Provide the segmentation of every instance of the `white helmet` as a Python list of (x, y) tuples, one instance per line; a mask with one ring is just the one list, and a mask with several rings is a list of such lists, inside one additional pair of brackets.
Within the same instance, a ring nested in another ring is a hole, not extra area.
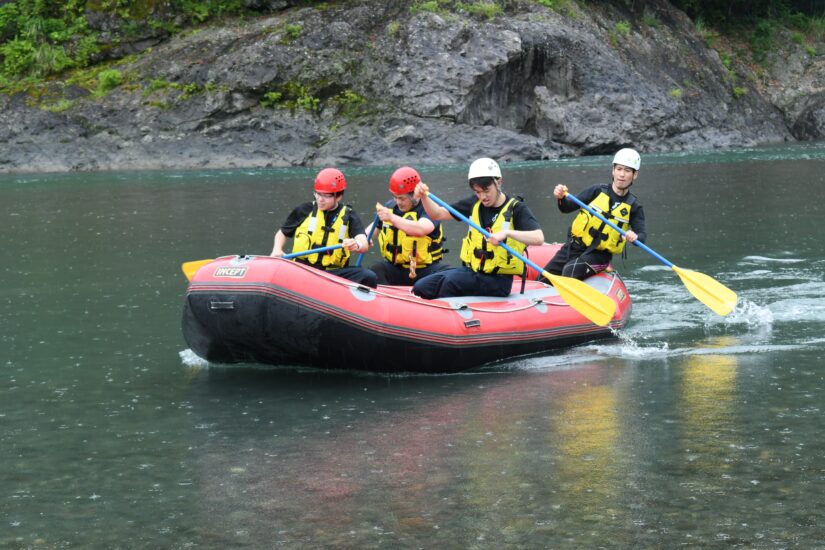
[(639, 153), (633, 149), (627, 148), (623, 148), (616, 153), (611, 163), (623, 165), (638, 171), (639, 170), (641, 161)]
[(468, 180), (480, 177), (487, 177), (500, 178), (502, 177), (499, 165), (496, 161), (490, 158), (479, 158), (473, 162), (470, 166), (468, 174)]

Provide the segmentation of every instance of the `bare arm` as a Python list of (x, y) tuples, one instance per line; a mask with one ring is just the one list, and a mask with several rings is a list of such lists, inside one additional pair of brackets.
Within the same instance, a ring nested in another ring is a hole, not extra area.
[(270, 256), (275, 257), (280, 257), (284, 255), (284, 251), (283, 248), (286, 243), (287, 239), (286, 235), (279, 229), (276, 233), (274, 239), (274, 244), (273, 249)]
[(414, 197), (420, 199), (428, 216), (433, 220), (446, 220), (453, 219), (449, 211), (445, 208), (437, 204), (428, 196), (429, 190), (428, 186), (422, 182), (417, 185), (414, 192)]

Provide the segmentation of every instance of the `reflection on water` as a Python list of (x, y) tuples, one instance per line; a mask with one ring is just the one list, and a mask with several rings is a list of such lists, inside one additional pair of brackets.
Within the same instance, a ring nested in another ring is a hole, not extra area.
[(597, 495), (601, 498), (616, 495), (617, 462), (619, 437), (616, 396), (611, 388), (597, 385), (588, 385), (563, 397), (561, 404), (563, 415), (557, 427), (561, 458), (558, 476), (562, 479), (561, 487), (583, 499), (588, 495)]
[[(736, 392), (736, 381), (737, 361), (735, 356), (709, 355), (692, 355), (685, 359), (681, 394), (684, 410), (684, 429), (683, 438), (685, 447), (693, 450), (688, 452), (699, 452), (706, 459), (725, 454), (725, 448), (733, 442), (730, 438), (735, 421), (733, 417)], [(723, 347), (731, 345), (730, 338), (724, 338), (710, 346)], [(709, 468), (711, 464), (695, 464), (700, 468)]]
[[(209, 422), (198, 442), (199, 465), (209, 513), (221, 524), (221, 531), (244, 532), (253, 540), (276, 533), (287, 545), (309, 540), (321, 545), (371, 545), (383, 540), (414, 542), (424, 537), (435, 545), (490, 543), (525, 544), (536, 537), (590, 539), (577, 533), (558, 534), (559, 518), (585, 517), (588, 522), (617, 507), (615, 499), (622, 481), (616, 465), (623, 459), (616, 446), (620, 437), (612, 385), (617, 377), (606, 366), (585, 365), (577, 369), (544, 374), (392, 380), (392, 403), (374, 380), (361, 380), (363, 396), (340, 398), (321, 388), (308, 402), (290, 403), (289, 413), (278, 406), (255, 411), (255, 433), (230, 429), (237, 420), (225, 416)], [(288, 413), (292, 424), (279, 429), (273, 419)], [(206, 397), (207, 406), (222, 400)]]

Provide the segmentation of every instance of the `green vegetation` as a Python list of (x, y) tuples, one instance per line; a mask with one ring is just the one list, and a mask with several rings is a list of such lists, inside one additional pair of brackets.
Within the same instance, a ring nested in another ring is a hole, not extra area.
[[(39, 86), (44, 79), (56, 74), (88, 67), (121, 41), (143, 34), (147, 31), (164, 32), (179, 32), (183, 26), (200, 23), (214, 17), (242, 13), (246, 10), (243, 0), (208, 0), (204, 1), (186, 0), (16, 0), (0, 5), (0, 92), (8, 93)], [(116, 31), (105, 38), (89, 26), (88, 16), (93, 14), (112, 18)], [(116, 84), (111, 75), (107, 75), (102, 89)]]
[(345, 90), (333, 98), (333, 102), (338, 105), (339, 114), (350, 118), (354, 118), (365, 113), (366, 105), (366, 99), (351, 90)]
[(674, 98), (675, 99), (681, 99), (683, 96), (683, 90), (679, 88), (675, 88), (670, 91), (670, 96)]
[(348, 89), (330, 97), (323, 98), (316, 95), (311, 91), (311, 84), (295, 82), (288, 82), (277, 90), (264, 93), (259, 102), (262, 108), (272, 108), (301, 109), (312, 113), (316, 113), (327, 107), (335, 108), (337, 113), (345, 117), (354, 118), (366, 114), (367, 100), (355, 92)]
[(488, 19), (493, 19), (494, 17), (503, 13), (502, 7), (493, 1), (482, 1), (484, 2), (472, 3), (458, 2), (456, 5), (457, 9), (464, 11), (471, 14), (480, 15)]
[(648, 15), (644, 15), (642, 18), (642, 23), (646, 26), (652, 28), (657, 28), (662, 24), (656, 17)]
[(400, 29), (401, 25), (398, 21), (393, 21), (388, 24), (387, 29), (387, 35), (391, 37), (396, 37)]
[[(472, 15), (478, 15), (490, 20), (503, 13), (503, 5), (505, 2), (501, 0), (483, 0), (475, 2), (464, 2), (456, 0), (428, 0), (414, 3), (409, 9), (411, 14), (415, 14), (423, 12), (430, 12), (443, 15), (453, 12), (465, 12)], [(545, 0), (551, 3), (553, 0)]]
[(292, 43), (297, 40), (300, 36), (303, 30), (303, 26), (299, 24), (289, 24), (285, 27), (283, 36), (280, 41), (281, 44), (288, 44)]
[(150, 82), (150, 84), (144, 89), (143, 96), (147, 97), (154, 93), (154, 92), (168, 88), (172, 84), (167, 81), (158, 79), (155, 79)]
[(422, 2), (417, 2), (409, 8), (410, 13), (414, 15), (423, 12), (441, 13), (443, 14), (447, 13), (446, 7), (442, 7), (442, 4), (447, 5), (450, 0), (430, 0)]
[(627, 36), (630, 32), (631, 27), (629, 22), (625, 21), (620, 21), (615, 23), (614, 27), (608, 31), (608, 40), (612, 47), (616, 47), (619, 43), (621, 38)]
[(104, 95), (122, 84), (124, 80), (123, 74), (119, 70), (113, 69), (100, 72), (98, 79), (98, 86), (96, 91), (98, 95)]
[(616, 32), (622, 35), (626, 35), (629, 34), (631, 27), (629, 22), (625, 21), (620, 21), (615, 24), (614, 29)]
[(765, 19), (777, 20), (797, 17), (820, 18), (825, 16), (825, 4), (808, 0), (672, 0), (673, 4), (684, 11), (694, 20), (704, 19), (714, 25), (723, 26), (736, 25), (746, 22), (753, 22)]
[(273, 108), (280, 104), (283, 96), (282, 92), (266, 92), (262, 97), (260, 101), (260, 105), (265, 108)]
[[(101, 97), (115, 89), (140, 90), (147, 99), (161, 90), (176, 90), (178, 94), (162, 98), (166, 103), (215, 89), (215, 84), (173, 83), (159, 80), (143, 83), (126, 69), (129, 59), (113, 59), (119, 45), (137, 38), (198, 31), (195, 26), (218, 17), (251, 13), (242, 0), (14, 0), (0, 4), (0, 93), (28, 92), (31, 101), (58, 112), (69, 108), (73, 102), (65, 99), (53, 80), (58, 75), (65, 84), (86, 88), (93, 97)], [(730, 76), (731, 85), (737, 83), (731, 58), (739, 57), (748, 62), (765, 63), (780, 39), (786, 40), (790, 29), (790, 40), (811, 56), (817, 55), (815, 44), (825, 39), (825, 3), (808, 0), (672, 0), (675, 5), (686, 11), (709, 46), (718, 49)], [(329, 85), (302, 84), (291, 82), (264, 94), (260, 100), (262, 107), (302, 109), (313, 113), (330, 106), (349, 117), (365, 113), (367, 101), (350, 90), (341, 91)], [(512, 0), (414, 0), (409, 7), (409, 13), (431, 12), (446, 15), (459, 12), (487, 21), (517, 9), (519, 3)], [(303, 26), (296, 22), (279, 27), (280, 42), (287, 45), (299, 39), (304, 32)], [(617, 21), (608, 33), (609, 42), (615, 46), (632, 31), (630, 21)], [(576, 0), (523, 0), (557, 11), (574, 11)], [(401, 32), (403, 21), (394, 21), (387, 24), (386, 33), (393, 38)], [(638, 24), (653, 28), (661, 24), (655, 17), (645, 14)], [(305, 0), (301, 4), (320, 10), (330, 9), (328, 3)], [(731, 52), (728, 37), (747, 46)], [(733, 88), (733, 95), (738, 98), (745, 93), (745, 88)], [(100, 20), (94, 25), (105, 32), (93, 28), (89, 22)]]
[(673, 0), (673, 4), (683, 10), (694, 20), (697, 29), (705, 39), (709, 47), (714, 48), (719, 35), (716, 31), (708, 30), (711, 26), (723, 34), (748, 45), (752, 59), (758, 64), (768, 61), (768, 54), (778, 46), (779, 29), (785, 28), (792, 30), (792, 41), (803, 46), (809, 55), (815, 55), (816, 51), (808, 42), (824, 40), (825, 36), (825, 3), (806, 0)]

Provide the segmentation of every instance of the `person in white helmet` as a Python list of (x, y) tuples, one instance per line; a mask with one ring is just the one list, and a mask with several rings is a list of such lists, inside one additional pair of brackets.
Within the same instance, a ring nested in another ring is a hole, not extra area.
[[(543, 232), (533, 213), (518, 197), (508, 198), (502, 190), (502, 175), (498, 163), (491, 158), (480, 158), (472, 163), (468, 172), (468, 183), (474, 195), (449, 205), (454, 209), (488, 231), (492, 235), (489, 240), (471, 226), (463, 240), (460, 255), (463, 266), (444, 270), (419, 279), (414, 283), (413, 293), (427, 299), (460, 296), (507, 296), (511, 293), (513, 276), (525, 273), (525, 264), (498, 244), (503, 242), (520, 253), (529, 245), (541, 245), (544, 241)], [(420, 199), (428, 216), (433, 220), (446, 220), (454, 218), (449, 210), (435, 203), (428, 195), (429, 187), (422, 182), (415, 187), (414, 196)]]
[(563, 214), (579, 210), (570, 228), (567, 241), (547, 264), (544, 269), (551, 274), (583, 279), (606, 269), (609, 265), (613, 254), (623, 253), (625, 242), (645, 241), (646, 235), (644, 210), (636, 196), (629, 191), (638, 176), (641, 161), (637, 151), (625, 147), (616, 153), (612, 162), (612, 183), (592, 185), (575, 196), (601, 213), (614, 224), (627, 232), (624, 237), (597, 217), (582, 209), (573, 201), (565, 196), (568, 190), (565, 185), (556, 185), (553, 192), (560, 210)]

